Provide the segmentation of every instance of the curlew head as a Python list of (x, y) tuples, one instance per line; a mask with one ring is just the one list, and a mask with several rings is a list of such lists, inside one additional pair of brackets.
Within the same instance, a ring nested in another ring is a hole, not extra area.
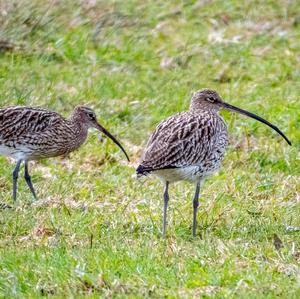
[(224, 102), (217, 92), (209, 89), (201, 89), (203, 90), (196, 91), (193, 95), (191, 101), (191, 105), (190, 110), (202, 109), (213, 110), (217, 111), (221, 109), (224, 109), (242, 114), (257, 120), (261, 122), (270, 127), (283, 137), (290, 146), (291, 144), (288, 138), (284, 135), (280, 129), (271, 123), (259, 116), (255, 114)]
[(223, 103), (223, 101), (216, 91), (208, 89), (203, 89), (197, 91), (193, 93), (191, 101), (191, 110), (203, 109), (206, 110), (213, 110), (217, 111), (220, 110), (221, 106), (220, 107), (219, 103)]
[(74, 120), (81, 123), (86, 126), (87, 130), (89, 128), (94, 128), (105, 134), (108, 137), (116, 144), (118, 145), (125, 155), (128, 161), (130, 161), (128, 156), (125, 150), (118, 140), (111, 134), (101, 125), (99, 123), (97, 120), (95, 112), (90, 108), (85, 106), (77, 106), (74, 111), (72, 117), (76, 119)]

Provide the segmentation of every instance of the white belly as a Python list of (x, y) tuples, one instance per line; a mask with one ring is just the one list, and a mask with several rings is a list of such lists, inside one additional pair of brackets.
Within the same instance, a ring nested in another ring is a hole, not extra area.
[(17, 160), (26, 160), (26, 158), (28, 155), (28, 149), (25, 148), (23, 149), (19, 147), (16, 149), (12, 147), (8, 147), (4, 145), (0, 145), (0, 154), (6, 156), (11, 157)]
[(166, 169), (158, 170), (153, 172), (153, 175), (154, 174), (164, 181), (173, 182), (184, 180), (192, 182), (196, 182), (201, 180), (205, 178), (206, 177), (211, 175), (217, 171), (219, 167), (217, 167), (208, 171), (202, 171), (200, 167), (198, 166), (188, 166), (186, 167), (178, 168)]

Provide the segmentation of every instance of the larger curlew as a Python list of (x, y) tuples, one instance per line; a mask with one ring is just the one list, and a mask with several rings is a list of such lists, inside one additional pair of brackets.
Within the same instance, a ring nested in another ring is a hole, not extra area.
[(218, 113), (221, 108), (225, 109), (243, 114), (259, 121), (267, 125), (276, 131), (291, 145), (287, 137), (274, 125), (259, 116), (226, 103), (221, 98), (216, 91), (204, 89), (194, 93), (192, 97), (189, 111), (185, 112), (179, 113), (164, 120), (156, 127), (147, 144), (139, 166), (136, 171), (138, 176), (145, 175), (152, 173), (161, 178), (165, 182), (164, 199), (163, 228), (162, 234), (165, 238), (169, 196), (168, 191), (169, 183), (182, 180), (190, 181), (196, 183), (196, 189), (193, 201), (193, 237), (196, 233), (196, 219), (199, 200), (200, 185), (204, 178), (212, 174), (219, 169), (225, 153), (225, 148), (227, 144), (228, 140), (227, 126), (223, 119)]
[(128, 156), (121, 144), (103, 127), (97, 121), (96, 116), (93, 110), (84, 106), (77, 106), (74, 110), (69, 119), (65, 119), (58, 113), (45, 109), (23, 106), (17, 106), (4, 109), (0, 109), (0, 154), (14, 158), (17, 162), (13, 174), (13, 199), (16, 200), (17, 190), (17, 181), (21, 163), (25, 162), (24, 172), (26, 181), (29, 188), (34, 197), (37, 198), (29, 173), (28, 166), (28, 161), (64, 155), (66, 155), (80, 147), (86, 140), (89, 128), (95, 128), (102, 132), (115, 142), (121, 148), (129, 162)]

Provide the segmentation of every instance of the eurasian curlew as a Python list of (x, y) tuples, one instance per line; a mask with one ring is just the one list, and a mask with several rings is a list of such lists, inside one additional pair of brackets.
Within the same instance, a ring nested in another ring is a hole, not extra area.
[(128, 156), (121, 144), (103, 127), (97, 122), (95, 112), (91, 109), (84, 106), (77, 106), (74, 110), (69, 119), (64, 119), (60, 114), (46, 109), (23, 106), (16, 106), (4, 109), (0, 109), (0, 154), (14, 158), (17, 162), (13, 174), (13, 199), (16, 200), (17, 190), (17, 181), (21, 163), (25, 162), (24, 173), (24, 177), (29, 188), (34, 197), (37, 198), (29, 173), (28, 166), (28, 161), (65, 155), (79, 148), (86, 140), (89, 128), (95, 128), (106, 135), (118, 145), (124, 153), (129, 162)]
[(170, 117), (160, 123), (152, 134), (147, 144), (139, 166), (136, 171), (138, 176), (145, 175), (152, 173), (161, 178), (165, 184), (164, 197), (163, 227), (162, 234), (165, 238), (167, 218), (167, 210), (169, 198), (168, 190), (169, 183), (182, 180), (190, 181), (196, 183), (196, 189), (193, 201), (193, 237), (196, 233), (196, 219), (199, 200), (200, 185), (204, 178), (212, 174), (219, 169), (223, 160), (228, 139), (227, 126), (223, 119), (218, 113), (220, 109), (225, 109), (245, 115), (255, 119), (269, 126), (277, 132), (291, 145), (287, 137), (274, 125), (259, 116), (226, 103), (221, 98), (216, 91), (204, 89), (193, 93), (189, 110)]

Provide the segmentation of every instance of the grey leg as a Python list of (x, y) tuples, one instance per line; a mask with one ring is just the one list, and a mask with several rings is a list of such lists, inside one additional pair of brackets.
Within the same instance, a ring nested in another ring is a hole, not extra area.
[(163, 227), (162, 236), (165, 240), (166, 227), (167, 221), (167, 209), (168, 205), (169, 197), (168, 191), (169, 183), (167, 180), (165, 184), (164, 197), (164, 206), (163, 223)]
[(16, 201), (17, 189), (17, 184), (18, 176), (20, 169), (20, 165), (21, 167), (22, 160), (18, 160), (15, 168), (13, 172), (13, 200)]
[(25, 166), (24, 177), (27, 184), (32, 194), (37, 201), (36, 191), (35, 193), (35, 191), (32, 183), (31, 178), (29, 174), (28, 163), (29, 162), (25, 161)]
[(193, 205), (193, 237), (197, 236), (196, 235), (197, 218), (197, 210), (199, 205), (199, 201), (200, 185), (200, 181), (198, 181), (196, 185), (195, 196), (194, 194)]

